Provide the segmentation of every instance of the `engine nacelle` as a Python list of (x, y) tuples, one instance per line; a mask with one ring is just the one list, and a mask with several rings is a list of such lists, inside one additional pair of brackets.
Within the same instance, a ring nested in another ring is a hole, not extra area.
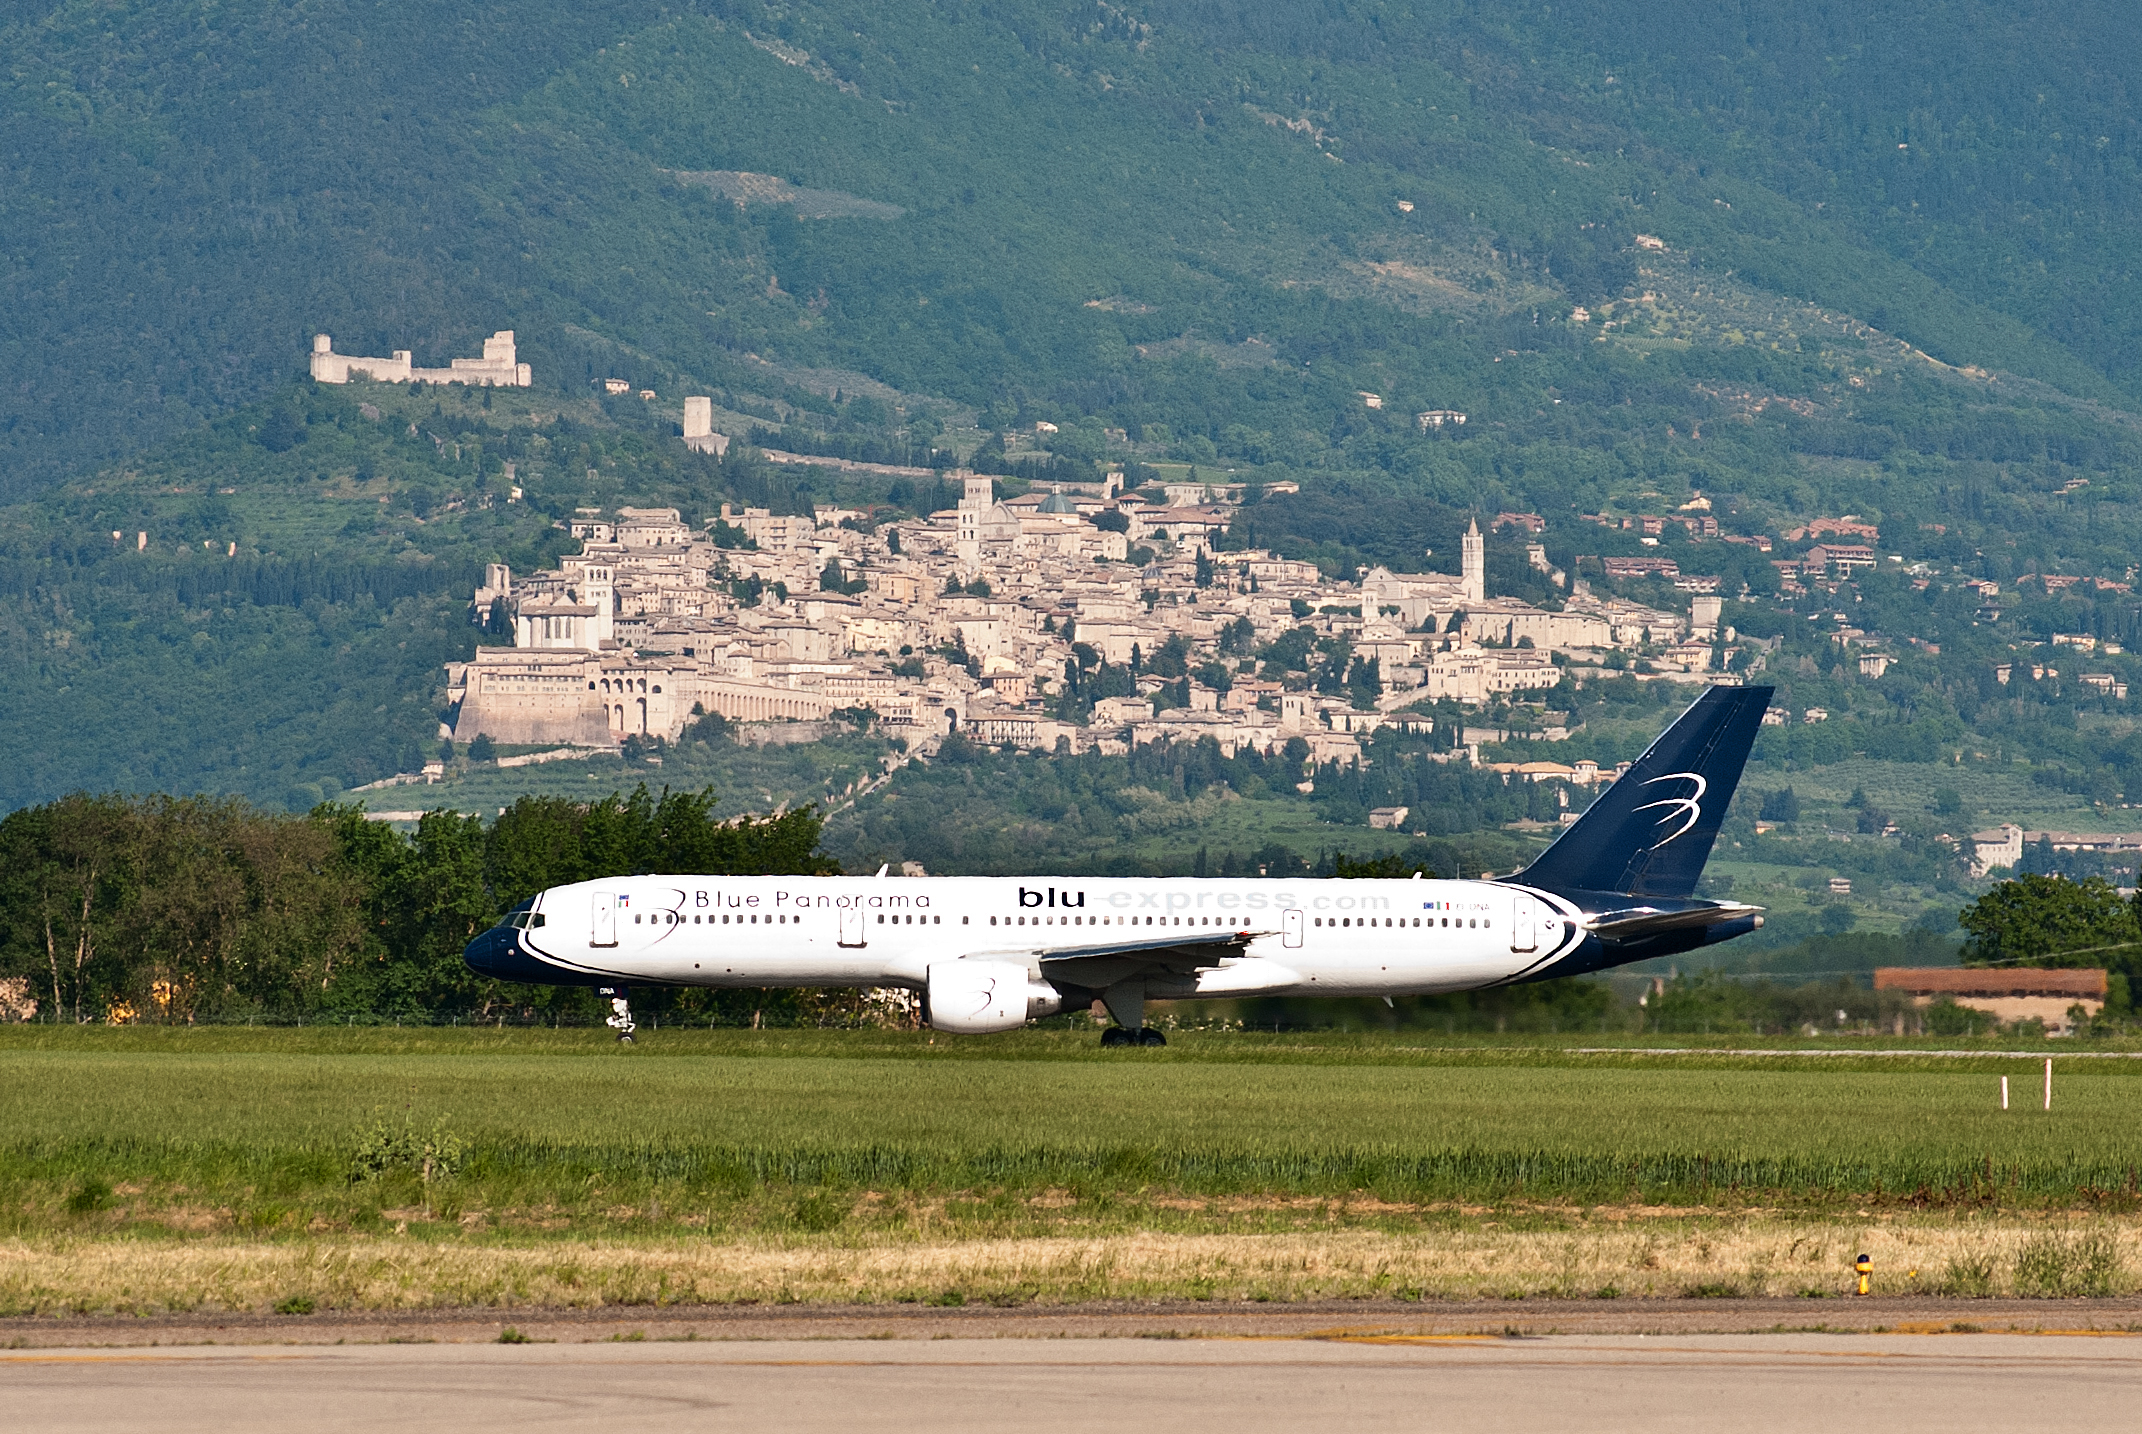
[[(1054, 988), (1032, 984), (1026, 967), (1018, 963), (982, 960), (957, 960), (931, 964), (927, 973), (927, 1004), (931, 1028), (952, 1033), (984, 1034), (1017, 1029), (1025, 1024), (1031, 1014), (1050, 1014), (1062, 1004)], [(1035, 1004), (1043, 1009), (1032, 1013)]]

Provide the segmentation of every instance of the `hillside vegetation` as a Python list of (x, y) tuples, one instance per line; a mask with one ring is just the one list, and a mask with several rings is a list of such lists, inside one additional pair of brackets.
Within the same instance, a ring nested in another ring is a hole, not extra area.
[[(777, 471), (740, 444), (726, 463), (683, 453), (670, 427), (683, 393), (715, 395), (719, 424), (768, 443), (859, 458), (1077, 476), (1099, 462), (1198, 466), (1304, 485), (1246, 510), (1235, 538), (1324, 563), (1438, 564), (1471, 511), (1545, 514), (1553, 559), (1638, 549), (1578, 515), (1665, 511), (1701, 491), (1729, 532), (1852, 511), (1880, 524), (1884, 551), (2008, 584), (2031, 571), (2126, 578), (2141, 537), (2142, 312), (2132, 283), (2141, 130), (2124, 15), (2110, 5), (1784, 7), (1150, 4), (464, 6), (298, 1), (20, 9), (0, 28), (0, 804), (49, 800), (73, 788), (232, 792), (294, 810), (409, 769), (436, 749), (440, 667), (479, 640), (463, 596), (488, 561), (541, 565), (580, 504), (671, 504), (697, 521), (726, 499), (806, 510), (813, 500), (928, 512), (947, 491), (929, 482)], [(1782, 618), (1762, 600), (1776, 589), (1753, 550), (1665, 546), (1692, 569), (1749, 584), (1740, 630), (1781, 640), (1769, 672), (1843, 720), (1766, 740), (1753, 782), (1809, 798), (1805, 827), (1743, 846), (1742, 882), (1813, 860), (1949, 904), (1940, 865), (1923, 843), (2044, 799), (2046, 818), (2118, 820), (2134, 761), (2133, 709), (2067, 683), (1992, 685), (1991, 663), (2010, 639), (2142, 637), (2132, 596), (2087, 588), (2018, 599), (1982, 625), (1962, 591), (1864, 583), (1855, 622), (1936, 642), (1877, 686), (1838, 662), (1811, 613)], [(1215, 804), (1198, 844), (1161, 775), (1008, 765), (1025, 783), (953, 792), (973, 773), (908, 768), (887, 804), (835, 822), (835, 847), (855, 857), (983, 861), (1056, 827), (1052, 859), (1242, 860), (1273, 840), (1312, 857), (1372, 800), (1431, 802), (1450, 826), (1535, 817), (1519, 799), (1404, 777)], [(514, 327), (536, 388), (488, 393), (318, 388), (297, 376), (311, 334), (347, 352), (471, 353), (493, 329)], [(1666, 716), (1655, 701), (1598, 693), (1560, 756), (1622, 757)], [(1491, 541), (1492, 588), (1544, 597), (1513, 541)], [(1048, 453), (1008, 460), (991, 435), (1056, 423)], [(1871, 810), (1897, 820), (1848, 854), (1820, 825), (1855, 827)], [(1461, 437), (1416, 425), (1428, 408), (1470, 415)], [(975, 817), (954, 831), (926, 814), (949, 802)]]
[[(717, 377), (743, 353), (854, 364), (890, 383), (977, 404), (1036, 399), (1204, 430), (1194, 415), (1213, 395), (1257, 382), (1269, 432), (1325, 431), (1352, 386), (1418, 388), (1463, 407), (1503, 390), (1523, 413), (1537, 389), (1478, 369), (1483, 326), (1621, 294), (1638, 280), (1633, 233), (1650, 232), (1712, 273), (1855, 316), (1948, 362), (2036, 377), (2096, 398), (2137, 392), (2142, 313), (2131, 293), (2138, 152), (2126, 17), (2111, 3), (2015, 6), (1899, 0), (1830, 13), (1789, 6), (1599, 5), (1568, 13), (1487, 2), (1468, 6), (1010, 3), (983, 7), (625, 3), (591, 11), (548, 0), (464, 8), (452, 24), (409, 0), (199, 6), (142, 1), (20, 10), (0, 32), (10, 300), (0, 324), (8, 476), (18, 491), (250, 399), (288, 370), (316, 328), (359, 351), (463, 352), (494, 326), (519, 328), (546, 383), (621, 362)], [(1226, 348), (1255, 336), (1278, 372), (1214, 378), (1199, 364), (1141, 364), (1138, 350), (1176, 338)], [(793, 188), (708, 182), (727, 171), (849, 198), (797, 208)]]

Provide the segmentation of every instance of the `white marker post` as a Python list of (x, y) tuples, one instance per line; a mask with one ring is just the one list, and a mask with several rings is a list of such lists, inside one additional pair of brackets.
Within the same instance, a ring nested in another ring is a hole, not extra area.
[(2009, 1078), (2005, 1075), (2000, 1078), (2001, 1109), (2006, 1112), (2010, 1107), (2010, 1101)]
[(2051, 1107), (2052, 1095), (2053, 1062), (2049, 1057), (2045, 1063), (2044, 1088), (2044, 1110), (2049, 1111)]

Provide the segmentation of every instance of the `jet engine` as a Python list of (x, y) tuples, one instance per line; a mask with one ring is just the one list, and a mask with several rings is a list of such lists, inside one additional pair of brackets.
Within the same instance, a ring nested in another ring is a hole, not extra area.
[(1018, 963), (983, 960), (957, 960), (932, 964), (927, 971), (926, 1005), (928, 1022), (933, 1029), (954, 1033), (979, 1034), (1018, 1029), (1033, 1015), (1048, 1015), (1061, 1008), (1062, 998), (1053, 987), (1031, 981), (1026, 967)]

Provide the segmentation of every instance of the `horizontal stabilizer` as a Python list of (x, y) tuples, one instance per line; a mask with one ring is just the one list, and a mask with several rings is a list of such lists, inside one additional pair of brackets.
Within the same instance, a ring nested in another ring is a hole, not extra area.
[(1648, 938), (1674, 931), (1711, 926), (1752, 916), (1760, 926), (1760, 907), (1730, 902), (1705, 902), (1670, 908), (1635, 906), (1602, 912), (1585, 920), (1583, 926), (1601, 940), (1622, 941)]

